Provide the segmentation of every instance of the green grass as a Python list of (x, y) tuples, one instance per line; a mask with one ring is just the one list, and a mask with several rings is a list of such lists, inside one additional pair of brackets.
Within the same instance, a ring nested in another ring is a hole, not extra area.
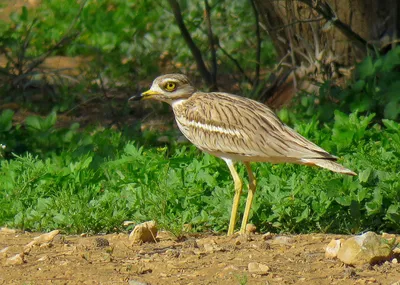
[[(210, 230), (223, 233), (227, 229), (233, 195), (233, 182), (228, 169), (222, 160), (202, 153), (191, 145), (144, 146), (140, 136), (136, 134), (137, 142), (129, 141), (134, 136), (112, 130), (92, 129), (79, 133), (76, 126), (63, 130), (54, 128), (55, 118), (51, 115), (39, 125), (34, 118), (26, 121), (31, 127), (24, 125), (12, 127), (5, 122), (11, 116), (2, 116), (4, 122), (0, 122), (0, 139), (8, 141), (7, 152), (2, 154), (8, 158), (1, 161), (0, 178), (0, 225), (36, 231), (46, 231), (57, 228), (69, 233), (92, 232), (107, 232), (123, 230), (122, 223), (125, 219), (138, 222), (154, 219), (164, 228), (180, 234), (185, 224), (191, 224), (194, 231)], [(250, 220), (262, 231), (307, 233), (317, 232), (354, 233), (367, 230), (384, 231), (395, 231), (400, 225), (400, 183), (398, 179), (400, 168), (400, 125), (393, 121), (383, 119), (383, 125), (371, 123), (374, 116), (364, 117), (354, 113), (349, 116), (336, 111), (334, 124), (320, 126), (316, 120), (310, 123), (298, 122), (294, 128), (326, 149), (340, 157), (340, 162), (360, 174), (356, 177), (348, 177), (321, 169), (289, 164), (272, 165), (267, 163), (253, 164), (258, 186)], [(19, 145), (5, 135), (11, 133), (26, 147), (18, 154), (11, 154), (9, 147)], [(245, 168), (239, 164), (239, 174), (247, 180)], [(241, 214), (244, 207), (246, 189), (241, 202)]]

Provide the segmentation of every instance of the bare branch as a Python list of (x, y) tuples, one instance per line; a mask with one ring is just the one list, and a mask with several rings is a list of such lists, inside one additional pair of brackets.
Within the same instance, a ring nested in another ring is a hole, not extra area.
[(220, 45), (218, 41), (217, 40), (217, 44), (219, 48), (223, 53), (226, 56), (235, 64), (237, 68), (243, 76), (247, 82), (248, 82), (253, 85), (253, 81), (248, 77), (243, 69), (237, 60), (232, 56)]
[(174, 15), (175, 19), (183, 37), (191, 52), (196, 62), (199, 71), (202, 77), (205, 81), (207, 85), (211, 86), (213, 85), (212, 76), (205, 64), (203, 60), (202, 55), (200, 50), (194, 42), (183, 20), (181, 10), (179, 4), (176, 0), (168, 0)]
[(302, 20), (297, 20), (292, 22), (285, 25), (274, 28), (271, 28), (270, 32), (271, 31), (278, 31), (284, 29), (288, 27), (293, 26), (300, 23), (307, 23), (318, 22), (326, 18), (322, 17), (319, 17), (319, 18), (310, 19)]
[(350, 39), (354, 41), (354, 42), (359, 48), (363, 50), (366, 48), (374, 53), (376, 51), (375, 47), (369, 43), (363, 38), (358, 34), (353, 31), (350, 26), (342, 22), (337, 16), (331, 7), (328, 3), (324, 1), (304, 0), (298, 0), (302, 2), (315, 10), (327, 20), (329, 21), (345, 35)]
[(216, 89), (217, 91), (217, 66), (216, 47), (212, 29), (211, 20), (211, 9), (208, 0), (204, 0), (205, 10), (205, 17), (207, 28), (209, 42), (211, 51), (212, 65), (211, 77), (212, 77), (213, 84), (210, 89)]
[(78, 13), (73, 20), (70, 25), (63, 37), (53, 46), (41, 55), (28, 66), (26, 73), (30, 72), (42, 63), (43, 63), (45, 59), (49, 56), (55, 51), (61, 48), (72, 41), (73, 40), (81, 33), (78, 32), (72, 33), (72, 29), (73, 29), (81, 14), (85, 4), (86, 4), (87, 0), (83, 0), (81, 4)]
[(255, 71), (254, 88), (257, 88), (258, 82), (259, 84), (260, 71), (261, 51), (261, 38), (260, 33), (259, 16), (258, 11), (254, 2), (254, 0), (250, 0), (250, 2), (252, 6), (254, 14), (256, 27), (256, 37), (257, 41), (256, 54), (256, 64)]

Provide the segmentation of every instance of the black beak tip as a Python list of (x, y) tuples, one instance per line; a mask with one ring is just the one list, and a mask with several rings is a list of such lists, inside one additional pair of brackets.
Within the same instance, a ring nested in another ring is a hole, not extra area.
[(135, 95), (129, 98), (128, 101), (138, 101), (142, 99), (144, 97), (140, 94), (136, 94), (138, 95)]

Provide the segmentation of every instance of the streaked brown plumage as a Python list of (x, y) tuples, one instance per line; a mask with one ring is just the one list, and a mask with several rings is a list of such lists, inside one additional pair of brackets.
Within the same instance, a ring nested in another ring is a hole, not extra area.
[(228, 235), (233, 233), (236, 220), (236, 215), (242, 189), (242, 182), (235, 169), (234, 163), (240, 161), (244, 163), (247, 169), (249, 177), (249, 192), (240, 232), (244, 234), (256, 186), (256, 182), (250, 166), (250, 162), (293, 163), (316, 166), (328, 169), (332, 171), (349, 175), (357, 174), (335, 162), (336, 158), (318, 146), (309, 141), (281, 122), (274, 112), (265, 105), (250, 99), (226, 93), (217, 92), (205, 93), (196, 90), (185, 75), (177, 74), (169, 74), (158, 77), (154, 80), (150, 90), (132, 98), (133, 100), (146, 99), (153, 99), (169, 103), (172, 107), (178, 127), (187, 138), (191, 142), (203, 151), (219, 157), (225, 160), (232, 174), (235, 184), (235, 194), (229, 227)]

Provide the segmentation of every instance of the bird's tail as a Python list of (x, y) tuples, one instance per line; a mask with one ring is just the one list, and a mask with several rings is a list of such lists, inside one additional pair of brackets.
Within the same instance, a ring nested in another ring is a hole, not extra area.
[(318, 166), (324, 168), (325, 168), (334, 172), (340, 173), (352, 176), (358, 175), (354, 172), (346, 168), (340, 164), (335, 162), (331, 160), (319, 158), (304, 158), (300, 160), (302, 164), (313, 166)]

